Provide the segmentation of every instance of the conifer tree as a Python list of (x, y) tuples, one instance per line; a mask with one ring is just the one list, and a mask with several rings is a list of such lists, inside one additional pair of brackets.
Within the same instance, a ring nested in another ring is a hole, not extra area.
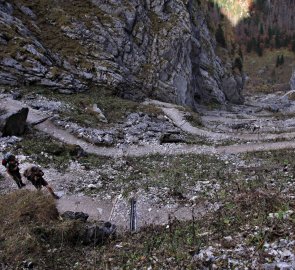
[(261, 36), (264, 35), (264, 29), (262, 24), (261, 22), (259, 32)]
[(276, 59), (276, 66), (277, 68), (280, 64), (280, 59), (279, 54)]
[(281, 55), (280, 64), (283, 65), (284, 63), (284, 55)]
[(218, 29), (216, 31), (215, 37), (217, 42), (223, 47), (225, 48), (227, 47), (226, 42), (224, 35), (224, 32), (220, 24), (219, 23)]

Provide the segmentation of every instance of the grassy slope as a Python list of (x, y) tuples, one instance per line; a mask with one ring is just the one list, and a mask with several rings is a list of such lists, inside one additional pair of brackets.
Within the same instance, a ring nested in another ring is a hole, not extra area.
[[(4, 218), (0, 220), (1, 250), (0, 257), (2, 261), (7, 262), (12, 266), (18, 266), (22, 260), (30, 260), (43, 269), (146, 269), (151, 266), (155, 269), (199, 269), (204, 266), (200, 260), (192, 260), (193, 256), (200, 249), (210, 246), (216, 247), (227, 252), (241, 244), (247, 248), (254, 248), (256, 256), (260, 257), (261, 263), (265, 261), (263, 245), (282, 238), (294, 239), (293, 232), (295, 228), (294, 215), (284, 218), (285, 213), (289, 210), (295, 210), (295, 202), (286, 195), (294, 193), (294, 151), (283, 151), (264, 153), (253, 153), (240, 156), (248, 164), (255, 162), (258, 166), (252, 169), (240, 170), (234, 175), (229, 172), (235, 171), (235, 166), (230, 163), (224, 165), (219, 171), (229, 171), (226, 175), (221, 174), (215, 181), (219, 182), (223, 177), (221, 187), (209, 201), (218, 202), (221, 206), (216, 212), (209, 211), (203, 219), (188, 222), (170, 221), (169, 226), (148, 227), (138, 233), (119, 235), (117, 239), (107, 242), (105, 246), (97, 247), (85, 247), (74, 241), (70, 232), (75, 230), (75, 226), (71, 224), (65, 224), (57, 220), (54, 206), (49, 198), (26, 191), (20, 191), (0, 198), (0, 214)], [(228, 269), (227, 259), (232, 258), (240, 259), (237, 253), (225, 256), (220, 256), (216, 263), (219, 269)], [(136, 161), (137, 169), (149, 161), (144, 160)], [(230, 243), (224, 240), (224, 236), (232, 236), (234, 240)], [(202, 159), (202, 163), (209, 166), (213, 160)], [(253, 259), (244, 254), (243, 261), (251, 262)], [(275, 219), (269, 219), (269, 213), (278, 213)], [(192, 155), (191, 162), (197, 162)], [(171, 159), (168, 164), (175, 166)], [(286, 164), (289, 169), (283, 170)], [(283, 161), (282, 156), (286, 157)]]
[[(283, 211), (294, 208), (291, 202), (280, 197), (278, 191), (284, 187), (288, 186), (288, 181), (294, 181), (292, 175), (284, 176), (280, 169), (274, 170), (274, 175), (260, 171), (256, 172), (256, 180), (248, 182), (243, 181), (251, 175), (249, 171), (244, 171), (237, 175), (226, 173), (217, 174), (218, 166), (212, 168), (212, 164), (205, 158), (190, 156), (191, 157), (170, 158), (162, 163), (155, 157), (150, 160), (128, 160), (134, 167), (134, 171), (144, 171), (155, 182), (161, 185), (182, 188), (179, 178), (192, 181), (193, 183), (202, 178), (212, 180), (212, 175), (222, 184), (222, 188), (216, 195), (216, 199), (225, 206), (214, 214), (210, 214), (201, 221), (183, 223), (175, 222), (170, 224), (169, 228), (163, 227), (149, 228), (137, 234), (120, 236), (115, 242), (110, 242), (105, 247), (89, 248), (67, 244), (62, 239), (65, 229), (58, 231), (57, 236), (52, 242), (47, 242), (42, 235), (54, 228), (60, 228), (53, 208), (50, 208), (53, 214), (48, 215), (47, 208), (34, 210), (36, 205), (44, 206), (43, 202), (52, 207), (52, 203), (34, 194), (13, 194), (9, 197), (1, 197), (0, 210), (5, 218), (1, 220), (1, 255), (11, 265), (17, 265), (24, 259), (32, 260), (43, 269), (112, 269), (117, 266), (121, 269), (142, 269), (151, 265), (156, 269), (184, 267), (194, 269), (198, 267), (198, 262), (192, 261), (192, 255), (201, 247), (221, 241), (222, 236), (230, 234), (235, 235), (242, 231), (247, 232), (244, 228), (247, 224), (251, 227), (259, 226), (261, 228), (268, 226), (275, 228), (271, 234), (261, 234), (255, 237), (249, 234), (246, 242), (261, 251), (261, 243), (283, 236), (294, 230), (294, 223), (293, 218), (287, 221), (280, 219), (273, 224), (269, 224), (267, 218), (269, 213), (275, 211)], [(266, 155), (251, 155), (245, 159), (259, 158), (259, 160), (264, 160), (266, 169), (282, 166), (286, 163), (293, 167), (294, 154), (290, 152), (275, 152), (278, 154)], [(253, 57), (245, 60), (245, 68), (253, 79), (260, 67), (266, 65), (275, 65), (276, 55), (272, 58), (265, 55), (265, 59)], [(265, 187), (274, 176), (279, 180), (273, 191)], [(198, 164), (198, 158), (202, 163), (202, 167), (206, 171), (200, 173), (195, 169)], [(24, 148), (29, 151), (33, 145), (33, 139)], [(39, 216), (34, 214), (45, 209), (46, 216)], [(50, 153), (51, 145), (44, 144), (44, 148)], [(269, 74), (265, 74), (262, 83), (270, 78)], [(285, 230), (284, 234), (277, 236), (276, 231)], [(202, 236), (203, 232), (213, 232), (207, 237)], [(279, 158), (283, 155), (289, 157), (287, 161)], [(150, 163), (158, 166), (151, 170)], [(53, 221), (51, 229), (46, 226)], [(188, 163), (192, 171), (187, 172)], [(285, 66), (288, 61), (285, 54)], [(11, 210), (11, 204), (17, 208)], [(161, 173), (155, 176), (154, 171)], [(116, 243), (123, 247), (115, 247)], [(282, 74), (285, 67), (281, 66)], [(68, 47), (70, 51), (75, 48)], [(253, 59), (258, 62), (252, 63)], [(136, 176), (132, 175), (131, 180)], [(232, 168), (228, 165), (227, 169)]]
[[(281, 90), (285, 91), (289, 89), (289, 81), (291, 77), (292, 72), (295, 65), (295, 57), (294, 53), (286, 49), (282, 49), (278, 50), (265, 50), (264, 54), (260, 57), (255, 53), (245, 54), (244, 59), (244, 70), (246, 74), (250, 77), (250, 80), (246, 86), (245, 92), (248, 93), (262, 92), (263, 93), (271, 93), (276, 91)], [(276, 67), (277, 56), (281, 56), (279, 55), (284, 55), (285, 64)]]
[(36, 86), (26, 87), (21, 89), (22, 95), (33, 95), (38, 94), (47, 98), (50, 100), (64, 102), (70, 109), (65, 110), (61, 113), (60, 117), (68, 120), (68, 121), (77, 123), (83, 127), (102, 128), (108, 128), (108, 125), (98, 121), (96, 114), (85, 108), (87, 107), (92, 108), (93, 104), (96, 104), (100, 108), (107, 119), (110, 125), (120, 122), (122, 122), (129, 113), (140, 111), (144, 113), (156, 116), (162, 114), (162, 111), (153, 105), (145, 105), (129, 100), (123, 99), (115, 95), (113, 89), (100, 86), (93, 87), (89, 90), (82, 93), (78, 93), (69, 95), (60, 94), (47, 88)]

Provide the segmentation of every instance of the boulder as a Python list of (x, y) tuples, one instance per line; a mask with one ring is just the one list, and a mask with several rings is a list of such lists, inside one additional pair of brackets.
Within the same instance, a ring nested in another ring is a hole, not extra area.
[(223, 91), (225, 95), (227, 100), (232, 103), (237, 104), (243, 104), (244, 100), (244, 98), (241, 94), (242, 87), (243, 83), (239, 80), (233, 76), (229, 76), (231, 77), (224, 78), (222, 81)]
[(81, 212), (66, 211), (60, 216), (64, 219), (82, 221), (82, 223), (80, 223), (79, 230), (74, 233), (74, 238), (79, 240), (82, 244), (87, 245), (98, 245), (102, 244), (110, 237), (114, 237), (116, 234), (116, 226), (113, 224), (109, 222), (99, 222), (99, 224), (95, 224), (86, 222), (89, 216), (87, 213)]
[(60, 216), (65, 219), (78, 220), (82, 220), (80, 221), (86, 222), (89, 216), (88, 214), (81, 212), (65, 211), (67, 212), (65, 212)]
[(159, 140), (160, 142), (160, 144), (169, 143), (185, 143), (186, 141), (180, 137), (180, 136), (176, 134), (165, 133), (161, 135)]
[(80, 238), (82, 243), (86, 245), (92, 244), (97, 245), (102, 244), (110, 237), (115, 236), (116, 232), (116, 227), (115, 225), (110, 223), (111, 222), (105, 222), (104, 224), (100, 225), (101, 226), (95, 224), (91, 225), (87, 225), (81, 232)]
[(0, 134), (1, 132), (3, 137), (10, 136), (19, 136), (24, 134), (26, 127), (26, 122), (29, 110), (29, 109), (24, 107), (19, 110), (14, 111), (6, 113), (3, 113), (0, 117)]
[(284, 111), (291, 106), (291, 103), (288, 97), (288, 92), (287, 94), (279, 98), (278, 97), (274, 95), (269, 97), (264, 98), (262, 101), (261, 107), (264, 109), (274, 113), (280, 112)]

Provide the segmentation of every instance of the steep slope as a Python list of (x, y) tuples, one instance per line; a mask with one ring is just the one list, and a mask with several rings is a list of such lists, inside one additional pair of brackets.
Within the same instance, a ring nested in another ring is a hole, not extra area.
[(241, 44), (246, 44), (247, 51), (255, 50), (259, 52), (265, 48), (275, 48), (288, 47), (294, 51), (295, 51), (295, 18), (294, 14), (295, 10), (295, 1), (293, 0), (282, 1), (276, 0), (256, 0), (251, 3), (248, 10), (249, 16), (244, 19), (237, 25), (236, 30), (237, 36)]
[(241, 72), (235, 66), (236, 48), (230, 44), (216, 44), (215, 32), (222, 29), (222, 24), (211, 23), (209, 8), (206, 1), (157, 0), (153, 1), (133, 0), (108, 1), (98, 0), (89, 1), (65, 0), (57, 1), (37, 0), (29, 4), (23, 0), (4, 1), (0, 0), (0, 49), (1, 53), (0, 84), (13, 85), (43, 85), (67, 93), (82, 91), (94, 85), (107, 86), (122, 97), (137, 100), (149, 97), (190, 106), (195, 109), (199, 102), (216, 102), (223, 103), (227, 100), (240, 104), (243, 100), (241, 93), (243, 82)]

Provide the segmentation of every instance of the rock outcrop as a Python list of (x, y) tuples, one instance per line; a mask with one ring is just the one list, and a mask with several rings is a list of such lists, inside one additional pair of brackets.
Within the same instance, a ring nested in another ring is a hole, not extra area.
[(111, 237), (115, 237), (116, 233), (116, 227), (115, 225), (110, 223), (111, 222), (106, 222), (100, 226), (96, 225), (89, 225), (85, 226), (84, 230), (81, 231), (80, 238), (82, 243), (86, 245), (94, 244), (95, 245), (103, 244), (105, 241)]
[(88, 245), (92, 244), (97, 245), (103, 244), (108, 238), (117, 236), (116, 235), (116, 231), (117, 229), (116, 225), (113, 224), (109, 222), (100, 222), (100, 224), (88, 223), (86, 222), (89, 216), (87, 213), (81, 212), (66, 211), (60, 216), (64, 219), (81, 221), (80, 222), (80, 230), (75, 232), (74, 234), (74, 238), (83, 244)]
[(22, 135), (25, 131), (26, 126), (26, 122), (29, 110), (28, 108), (21, 108), (21, 109), (14, 112), (12, 112), (0, 114), (0, 136), (17, 136)]
[(223, 103), (227, 100), (236, 103), (244, 102), (242, 96), (243, 80), (241, 74), (234, 69), (233, 46), (219, 46), (215, 39), (215, 26), (209, 26), (207, 1), (159, 0), (119, 0), (115, 1), (89, 0), (81, 2), (77, 0), (63, 1), (35, 1), (28, 6), (25, 0), (0, 1), (0, 49), (3, 53), (0, 59), (0, 84), (11, 85), (40, 85), (52, 88), (64, 93), (72, 93), (86, 90), (90, 85), (106, 86), (122, 97), (135, 100), (151, 97), (196, 108), (199, 102), (216, 102)]

